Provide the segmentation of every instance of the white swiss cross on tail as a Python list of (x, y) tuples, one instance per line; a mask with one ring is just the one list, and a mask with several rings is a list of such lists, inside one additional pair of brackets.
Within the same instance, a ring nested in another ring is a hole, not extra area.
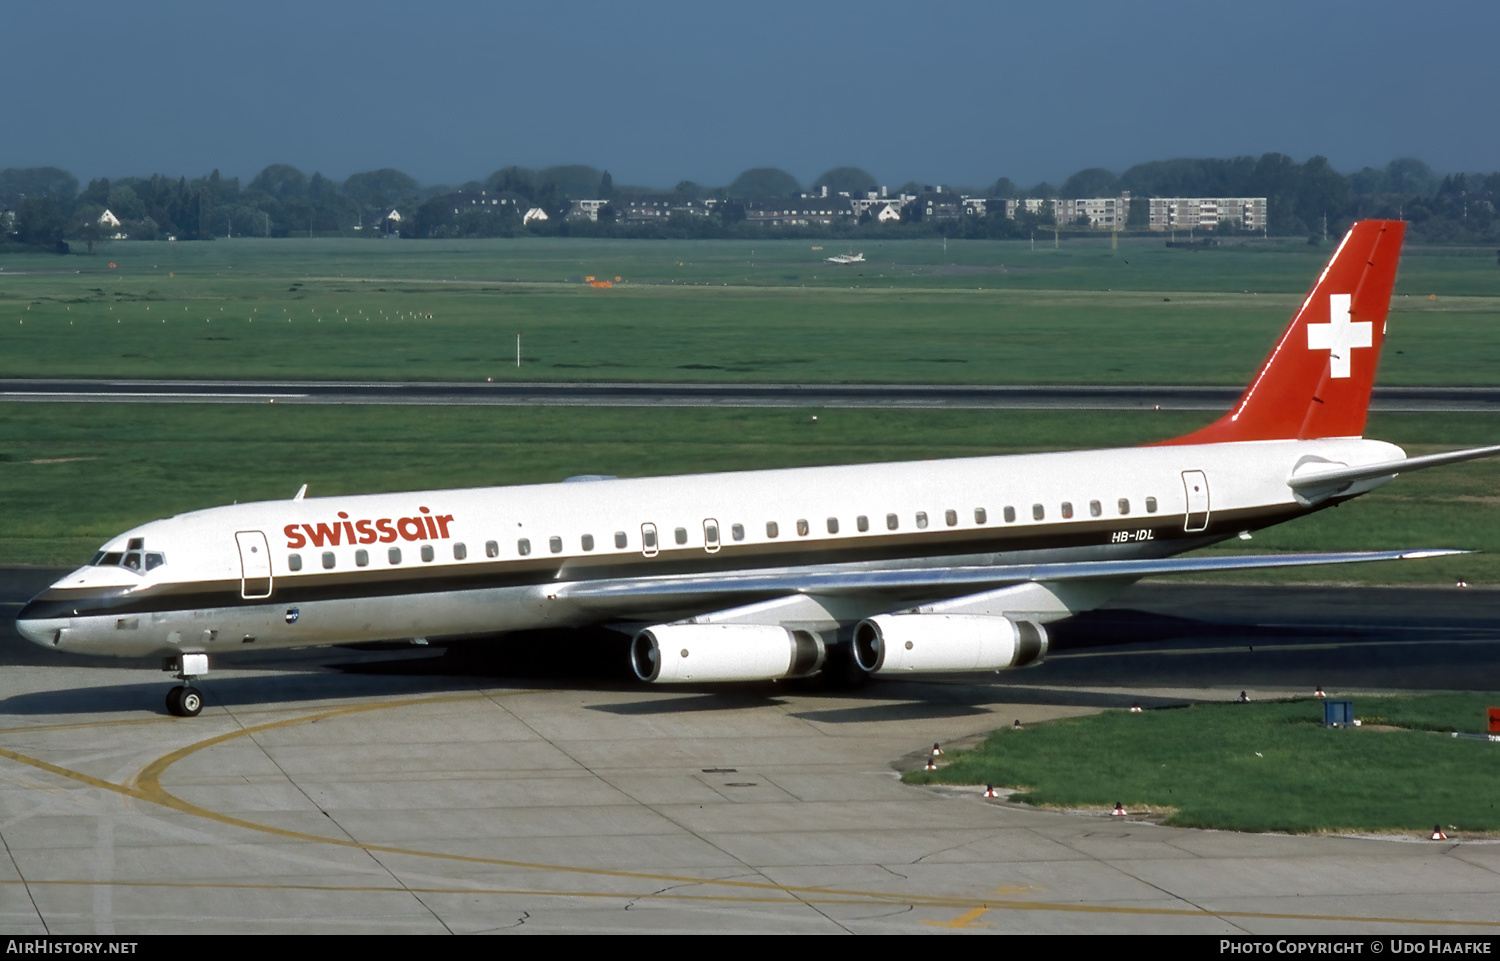
[(1373, 324), (1369, 322), (1351, 322), (1350, 316), (1351, 294), (1331, 294), (1329, 298), (1330, 324), (1307, 324), (1308, 346), (1310, 350), (1330, 350), (1331, 378), (1349, 378), (1351, 374), (1351, 354), (1353, 348), (1368, 348), (1373, 346)]

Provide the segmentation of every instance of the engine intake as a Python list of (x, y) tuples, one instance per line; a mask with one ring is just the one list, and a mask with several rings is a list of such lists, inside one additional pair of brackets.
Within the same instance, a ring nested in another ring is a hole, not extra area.
[(856, 626), (853, 645), (856, 664), (872, 674), (897, 673), (954, 672), (1016, 668), (1040, 661), (1047, 651), (1048, 634), (1037, 622), (990, 615), (928, 614), (881, 614), (862, 621)]
[(767, 625), (723, 624), (656, 625), (638, 632), (631, 645), (631, 661), (635, 674), (645, 682), (666, 683), (762, 680), (807, 676), (819, 671), (827, 655), (822, 639), (811, 632)]

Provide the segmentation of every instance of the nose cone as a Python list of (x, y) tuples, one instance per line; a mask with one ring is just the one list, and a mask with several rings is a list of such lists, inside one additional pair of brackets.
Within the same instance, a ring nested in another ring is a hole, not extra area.
[(62, 629), (67, 626), (67, 618), (57, 617), (56, 604), (44, 601), (39, 597), (29, 602), (18, 614), (16, 624), (18, 632), (33, 643), (49, 648), (56, 645)]

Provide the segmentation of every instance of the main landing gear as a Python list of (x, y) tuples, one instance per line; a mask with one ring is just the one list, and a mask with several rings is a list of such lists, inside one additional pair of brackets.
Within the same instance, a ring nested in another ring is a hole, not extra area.
[[(166, 706), (169, 713), (179, 717), (195, 717), (201, 712), (203, 705), (203, 694), (189, 683), (172, 687), (166, 695)], [(175, 657), (163, 658), (163, 672), (173, 672), (177, 678), (189, 682), (208, 673), (208, 658), (206, 654), (185, 654)]]

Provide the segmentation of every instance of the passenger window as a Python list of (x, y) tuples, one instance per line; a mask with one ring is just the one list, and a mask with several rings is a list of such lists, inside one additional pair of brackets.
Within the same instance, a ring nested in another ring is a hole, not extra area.
[(826, 522), (828, 534), (837, 534), (839, 531), (839, 520), (835, 517), (829, 517)]
[(773, 521), (766, 524), (766, 533), (768, 538), (776, 538), (779, 534), (778, 524)]
[(898, 516), (893, 513), (887, 515), (886, 521), (888, 530), (897, 530), (899, 526)]
[(1147, 513), (1153, 513), (1157, 512), (1157, 501), (1155, 497), (1146, 497), (1145, 504)]
[(289, 570), (294, 572), (302, 570), (302, 560), (299, 554), (295, 554), (288, 555), (287, 561)]
[(1045, 514), (1043, 505), (1034, 503), (1032, 511), (1034, 520), (1040, 521), (1044, 519)]
[(552, 553), (560, 553), (562, 550), (562, 540), (560, 536), (553, 536), (549, 538), (549, 548)]
[(945, 512), (945, 521), (947, 526), (951, 527), (957, 524), (957, 511), (950, 509)]
[(369, 562), (368, 550), (360, 549), (356, 551), (355, 558), (356, 565), (361, 568), (367, 566)]
[(148, 553), (146, 556), (146, 569), (148, 572), (164, 564), (164, 555), (160, 553)]
[(525, 538), (520, 538), (517, 543), (517, 551), (520, 556), (525, 556), (529, 555), (531, 548), (529, 539)]
[(325, 570), (335, 568), (336, 559), (334, 552), (323, 552), (321, 557), (322, 565)]
[(420, 557), (423, 562), (430, 562), (434, 560), (435, 554), (433, 547), (429, 544), (422, 546), (420, 550)]
[(388, 552), (388, 559), (390, 564), (395, 565), (400, 565), (402, 558), (401, 550), (398, 548), (390, 548)]
[(643, 528), (643, 545), (646, 550), (655, 550), (657, 543), (656, 530), (652, 527), (650, 528)]
[(628, 545), (628, 541), (626, 533), (622, 531), (617, 531), (614, 536), (614, 541), (616, 549), (625, 549)]
[(918, 529), (925, 529), (928, 525), (928, 518), (926, 512), (918, 512), (916, 515), (916, 525)]
[(869, 529), (869, 523), (867, 515), (859, 515), (856, 522), (857, 530), (860, 532), (867, 532)]
[(465, 560), (467, 555), (466, 545), (461, 542), (456, 542), (453, 546), (453, 555), (455, 560)]
[(1091, 517), (1098, 517), (1102, 515), (1102, 506), (1100, 502), (1096, 500), (1091, 500), (1089, 509)]
[(1013, 506), (1006, 506), (1003, 511), (1003, 515), (1005, 523), (1014, 523), (1016, 519), (1016, 512)]
[(796, 523), (796, 531), (799, 536), (807, 536), (810, 531), (808, 520), (800, 519)]
[(1061, 506), (1061, 515), (1063, 519), (1071, 519), (1073, 516), (1073, 505), (1069, 502), (1063, 502)]
[(719, 531), (717, 525), (710, 522), (706, 522), (704, 528), (706, 542), (715, 543), (719, 541)]
[(589, 534), (584, 534), (581, 538), (581, 546), (584, 551), (592, 551), (594, 548), (594, 538)]
[(1130, 507), (1129, 500), (1125, 498), (1121, 498), (1118, 502), (1118, 510), (1120, 515), (1128, 515), (1130, 512)]
[(745, 536), (744, 525), (737, 523), (732, 526), (732, 539), (735, 541), (743, 541)]
[(490, 541), (486, 542), (486, 556), (492, 558), (497, 557), (499, 553), (498, 541)]
[(676, 544), (681, 545), (685, 545), (687, 542), (687, 532), (685, 528), (679, 527), (675, 529), (674, 535)]
[[(987, 523), (987, 511), (983, 508), (976, 508), (974, 512), (975, 523), (979, 525), (983, 525)], [(1011, 516), (1007, 516), (1007, 520), (1013, 520), (1013, 509), (1007, 508)]]

